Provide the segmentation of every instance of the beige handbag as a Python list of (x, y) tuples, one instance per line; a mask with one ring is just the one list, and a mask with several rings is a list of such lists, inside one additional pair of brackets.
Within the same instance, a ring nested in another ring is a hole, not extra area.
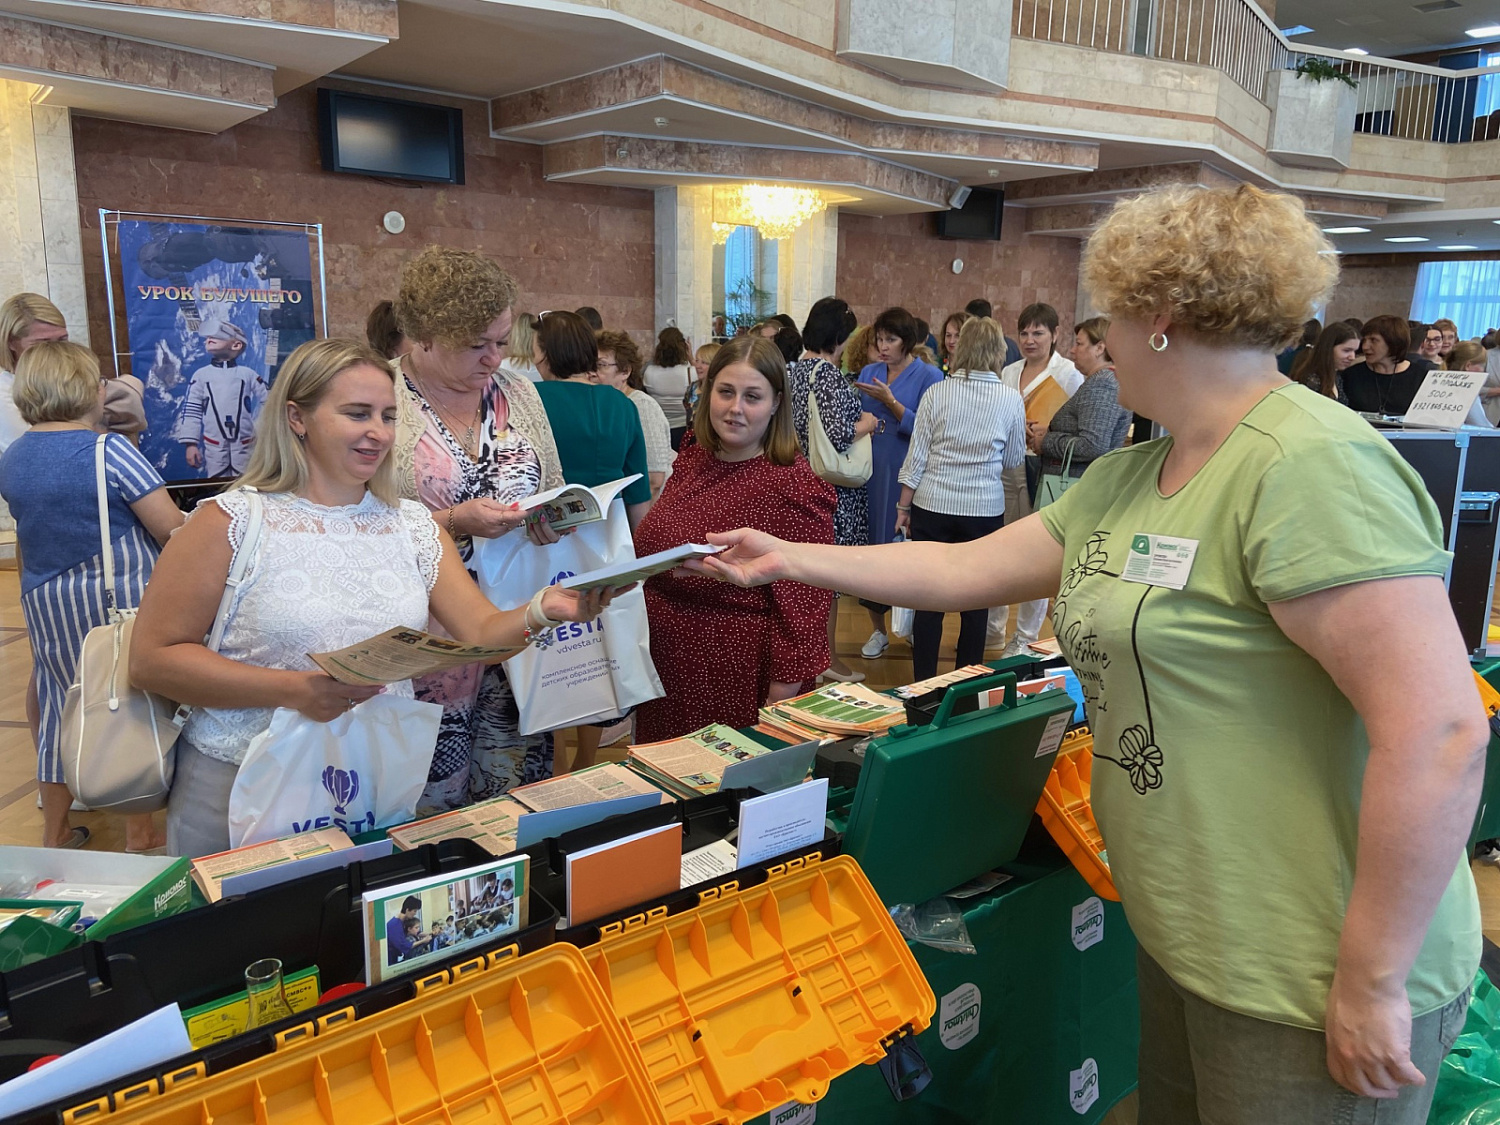
[(822, 423), (814, 392), (810, 389), (808, 395), (808, 460), (816, 475), (832, 484), (850, 488), (864, 487), (872, 475), (872, 443), (869, 435), (857, 436), (846, 453), (838, 453)]
[[(95, 462), (107, 623), (86, 633), (74, 680), (66, 695), (61, 722), (60, 745), (65, 782), (73, 796), (90, 809), (125, 814), (147, 813), (165, 807), (175, 771), (175, 743), (191, 710), (132, 686), (129, 673), (129, 649), (136, 609), (118, 609), (114, 603), (114, 557), (109, 525), (104, 433), (95, 442)], [(225, 589), (208, 644), (215, 652), (221, 641), (232, 599), (258, 538), (262, 514), (259, 495), (252, 493), (250, 524)]]

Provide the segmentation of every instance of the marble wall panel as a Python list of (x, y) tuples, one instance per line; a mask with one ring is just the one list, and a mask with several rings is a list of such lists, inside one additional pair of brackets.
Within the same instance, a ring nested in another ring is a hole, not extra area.
[[(452, 100), (465, 111), (466, 185), (405, 183), (326, 173), (321, 170), (314, 92), (309, 88), (285, 94), (270, 112), (213, 137), (96, 119), (78, 119), (74, 124), (79, 200), (86, 223), (84, 239), (89, 311), (97, 340), (108, 340), (97, 208), (191, 215), (243, 217), (324, 224), (330, 329), (333, 334), (360, 335), (370, 306), (395, 292), (402, 264), (430, 242), (440, 241), (490, 255), (518, 279), (522, 310), (597, 306), (609, 324), (636, 333), (644, 344), (654, 331), (652, 196), (651, 191), (544, 181), (539, 147), (491, 140), (483, 102)], [(402, 211), (408, 221), (405, 233), (392, 237), (379, 224), (388, 210)], [(373, 93), (389, 92), (350, 83), (325, 83)]]

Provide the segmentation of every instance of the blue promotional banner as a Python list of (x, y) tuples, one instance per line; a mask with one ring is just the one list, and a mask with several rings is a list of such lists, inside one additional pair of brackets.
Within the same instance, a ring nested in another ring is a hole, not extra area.
[(141, 450), (167, 481), (237, 476), (245, 469), (254, 443), (258, 413), (286, 355), (318, 334), (310, 233), (302, 228), (120, 218), (117, 234), (131, 372), (144, 383), (147, 427), (140, 440)]

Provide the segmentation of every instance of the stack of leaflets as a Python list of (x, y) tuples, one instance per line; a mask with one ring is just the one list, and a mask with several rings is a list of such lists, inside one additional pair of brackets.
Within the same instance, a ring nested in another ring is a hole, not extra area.
[(892, 694), (903, 700), (915, 699), (942, 688), (967, 680), (995, 674), (996, 670), (984, 665), (970, 665), (935, 677), (893, 689)]
[(309, 857), (353, 848), (352, 840), (341, 830), (334, 827), (268, 841), (194, 859), (191, 864), (192, 877), (210, 903), (217, 902), (222, 896), (222, 882), (229, 877), (301, 860)]
[(654, 784), (677, 797), (690, 798), (718, 792), (725, 768), (735, 763), (771, 753), (773, 748), (766, 747), (726, 726), (714, 724), (676, 739), (630, 747), (628, 758), (631, 767)]
[(539, 812), (595, 803), (633, 795), (660, 794), (661, 790), (619, 763), (605, 763), (565, 775), (519, 787), (510, 791), (510, 796), (526, 807), (522, 810)]
[(516, 850), (517, 819), (530, 811), (507, 794), (466, 807), (388, 829), (387, 834), (400, 850), (413, 850), (426, 843), (456, 838), (471, 839), (495, 856), (505, 856)]
[(861, 684), (825, 684), (812, 692), (774, 704), (762, 710), (762, 721), (818, 732), (810, 737), (846, 737), (881, 733), (906, 721), (904, 704), (893, 697), (877, 693)]

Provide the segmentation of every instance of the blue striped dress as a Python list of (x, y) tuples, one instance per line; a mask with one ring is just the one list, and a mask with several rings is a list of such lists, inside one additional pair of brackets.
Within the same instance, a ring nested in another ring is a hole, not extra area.
[[(73, 681), (84, 638), (90, 629), (107, 623), (97, 501), (94, 449), (97, 433), (82, 430), (30, 431), (15, 440), (0, 459), (0, 491), (15, 518), (21, 565), (22, 608), (32, 646), (41, 712), (38, 763), (39, 781), (63, 783), (59, 747), (61, 717), (66, 692)], [(159, 551), (156, 543), (128, 506), (165, 485), (159, 474), (125, 437), (111, 433), (106, 441), (106, 477), (115, 579), (114, 604), (121, 609), (137, 607)]]

